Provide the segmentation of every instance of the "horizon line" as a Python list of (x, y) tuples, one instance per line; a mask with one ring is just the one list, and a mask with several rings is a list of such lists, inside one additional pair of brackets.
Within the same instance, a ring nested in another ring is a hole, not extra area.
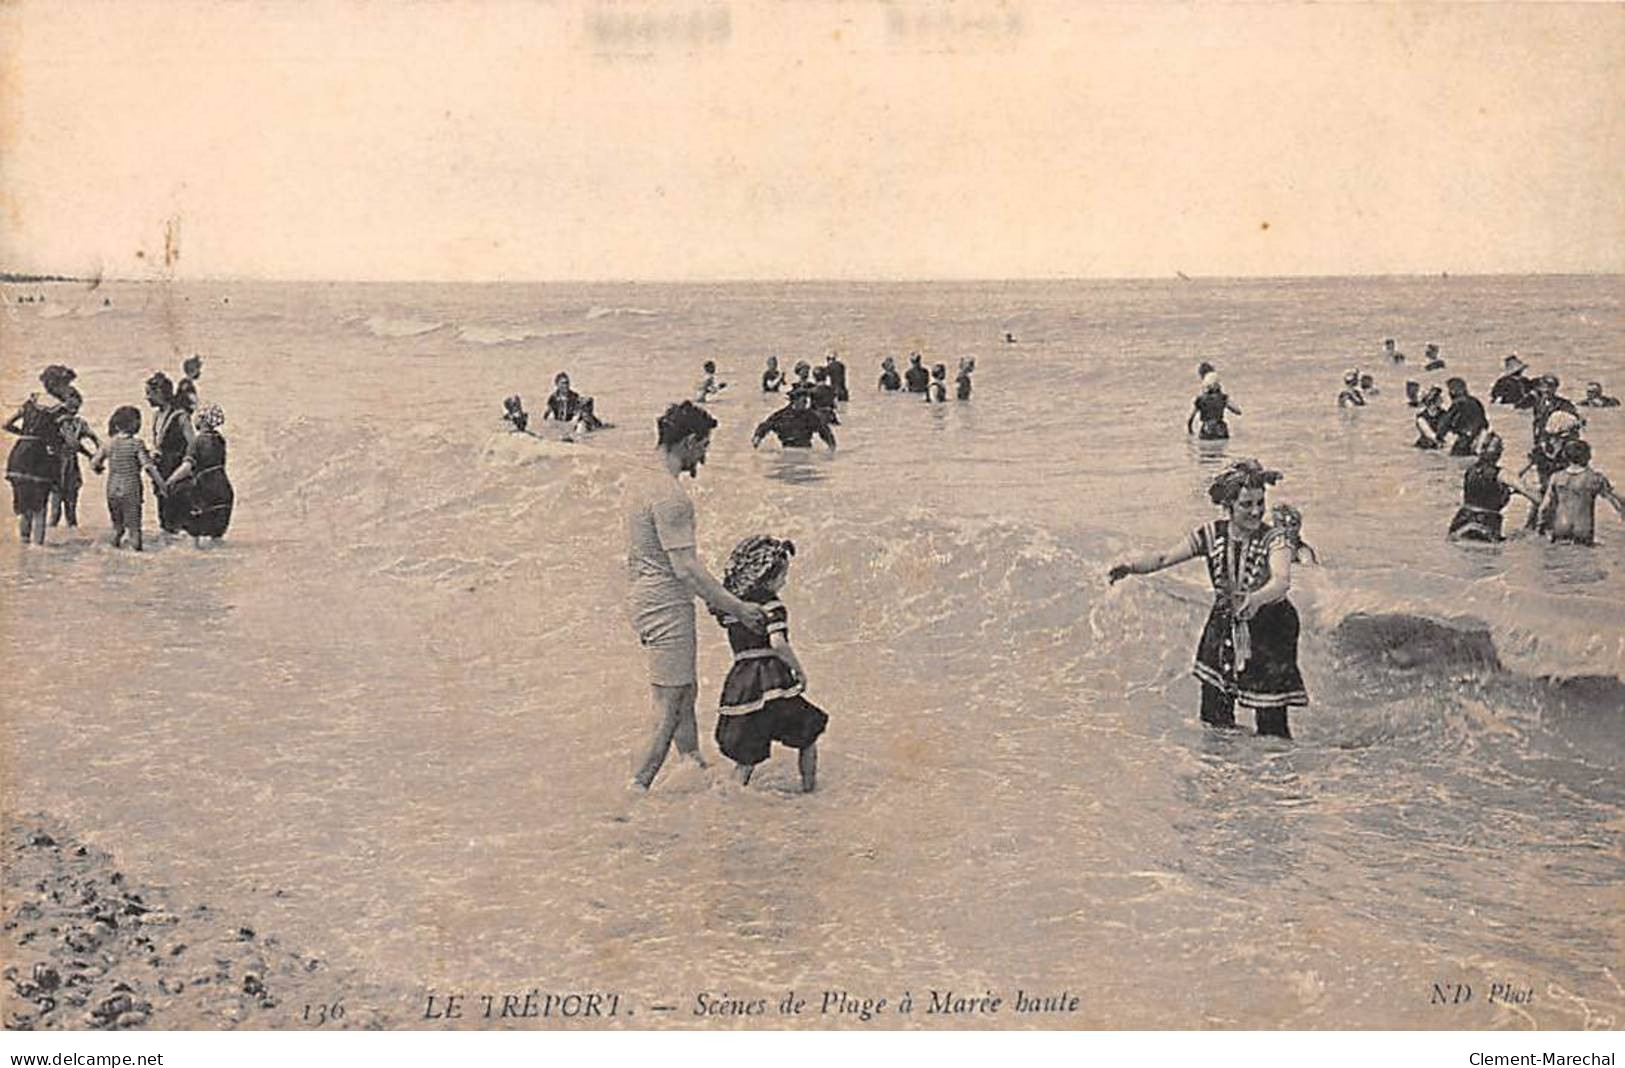
[(540, 285), (730, 285), (861, 284), (997, 284), (1051, 282), (1228, 281), (1297, 281), (1339, 279), (1410, 279), (1550, 277), (1625, 277), (1625, 269), (1588, 269), (1545, 271), (1482, 271), (1310, 273), (1296, 274), (1193, 274), (1177, 270), (1172, 273), (1136, 275), (1046, 275), (941, 277), (833, 276), (790, 277), (786, 276), (665, 278), (657, 277), (605, 277), (577, 278), (507, 277), (474, 278), (296, 277), (228, 274), (187, 276), (78, 276), (49, 271), (25, 271), (0, 269), (0, 284), (206, 284), (210, 283), (456, 285), (513, 284)]

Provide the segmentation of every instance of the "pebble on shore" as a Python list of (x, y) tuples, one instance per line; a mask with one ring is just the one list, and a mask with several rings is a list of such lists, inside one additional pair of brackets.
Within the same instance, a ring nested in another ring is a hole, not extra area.
[[(274, 937), (261, 937), (249, 926), (226, 922), (202, 902), (183, 910), (161, 892), (130, 884), (110, 855), (78, 842), (53, 820), (40, 816), (5, 820), (3, 895), (6, 910), (0, 928), (6, 965), (0, 973), (0, 1011), (5, 1029), (197, 1029), (302, 1027), (297, 1002), (332, 1000), (324, 962), (280, 949)], [(343, 1023), (348, 1027), (384, 1027), (378, 1014), (354, 1010)]]

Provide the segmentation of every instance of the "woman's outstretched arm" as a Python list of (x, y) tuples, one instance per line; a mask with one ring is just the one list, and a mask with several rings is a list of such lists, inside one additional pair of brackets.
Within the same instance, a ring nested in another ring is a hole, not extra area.
[(1108, 572), (1108, 581), (1114, 584), (1121, 579), (1132, 574), (1150, 574), (1196, 557), (1197, 551), (1190, 538), (1185, 538), (1178, 545), (1162, 552), (1120, 562), (1112, 566)]

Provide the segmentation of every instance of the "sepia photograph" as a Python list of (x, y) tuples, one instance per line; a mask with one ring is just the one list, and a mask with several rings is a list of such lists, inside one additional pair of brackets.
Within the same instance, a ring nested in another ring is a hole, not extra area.
[(1612, 1065), (1625, 1012), (1625, 15), (1619, 3), (1071, 3), (1064, 0), (133, 0), (0, 3), (0, 403), (15, 528), (0, 532), (0, 1038), (60, 1032), (609, 1031), (1272, 1031), (1326, 1031), (1597, 1032), (1564, 1047)]

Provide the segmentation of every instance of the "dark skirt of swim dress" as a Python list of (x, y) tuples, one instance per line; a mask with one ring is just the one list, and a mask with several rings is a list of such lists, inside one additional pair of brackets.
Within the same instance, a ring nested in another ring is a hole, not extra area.
[(59, 480), (61, 472), (60, 450), (61, 434), (52, 411), (30, 400), (24, 403), (19, 428), (21, 433), (9, 452), (5, 477), (12, 484), (14, 513), (20, 515), (35, 513), (46, 508), (50, 492)]
[(185, 532), (196, 537), (222, 537), (229, 526), (234, 505), (234, 491), (225, 470), (226, 442), (222, 436), (210, 430), (199, 434), (186, 454), (193, 462), (195, 473), (182, 484), (182, 492), (177, 504), (181, 525)]
[(828, 715), (802, 696), (802, 687), (782, 660), (761, 650), (751, 650), (735, 660), (724, 682), (716, 731), (717, 744), (725, 756), (738, 763), (754, 765), (767, 760), (773, 740), (798, 750), (812, 744), (826, 730)]
[(1227, 606), (1216, 604), (1210, 614), (1199, 641), (1193, 675), (1234, 699), (1237, 704), (1257, 710), (1308, 705), (1308, 698), (1297, 660), (1297, 646), (1300, 629), (1298, 613), (1289, 600), (1284, 599), (1262, 606), (1249, 623), (1250, 657), (1238, 672), (1233, 637), (1233, 617)]

